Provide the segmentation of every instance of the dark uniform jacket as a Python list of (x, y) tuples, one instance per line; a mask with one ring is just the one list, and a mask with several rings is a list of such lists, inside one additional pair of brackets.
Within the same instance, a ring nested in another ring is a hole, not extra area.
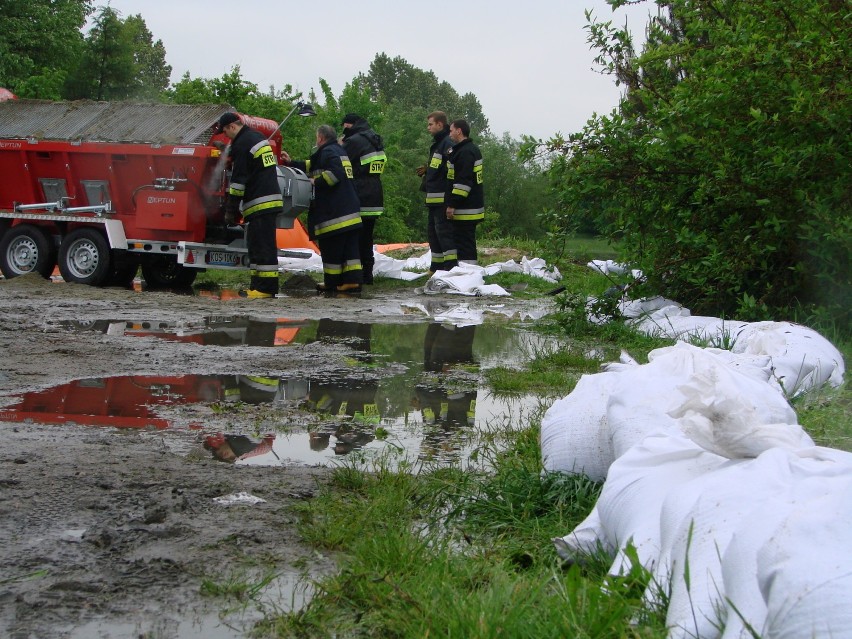
[(355, 189), (360, 201), (360, 212), (362, 216), (377, 216), (383, 213), (383, 190), (381, 179), (387, 159), (384, 149), (382, 138), (370, 128), (366, 120), (362, 119), (344, 130), (342, 145), (351, 161), (353, 170)]
[(283, 208), (283, 196), (278, 184), (276, 167), (277, 163), (274, 153), (266, 137), (259, 132), (244, 125), (232, 141), (230, 153), (233, 161), (231, 178), (228, 192), (230, 197), (242, 201), (242, 216), (247, 219), (254, 214), (264, 212), (280, 212)]
[(309, 209), (308, 220), (308, 228), (311, 239), (320, 239), (361, 228), (360, 205), (353, 183), (353, 170), (349, 159), (343, 147), (335, 141), (329, 141), (318, 148), (307, 161), (293, 161), (291, 165), (302, 170), (314, 179), (314, 198)]
[(421, 189), (426, 192), (425, 200), (426, 206), (436, 206), (443, 205), (445, 201), (445, 196), (447, 173), (447, 167), (445, 157), (446, 152), (452, 147), (452, 142), (449, 136), (449, 130), (446, 126), (443, 130), (433, 136), (434, 141), (429, 150), (429, 157)]
[(482, 163), (482, 155), (479, 149), (469, 137), (452, 146), (447, 153), (446, 207), (455, 208), (454, 221), (478, 221), (484, 218), (484, 201)]

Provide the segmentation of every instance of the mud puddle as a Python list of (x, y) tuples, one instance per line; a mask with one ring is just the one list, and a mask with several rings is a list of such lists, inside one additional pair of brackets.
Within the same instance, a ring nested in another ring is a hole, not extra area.
[(81, 379), (40, 391), (25, 393), (19, 401), (0, 410), (0, 421), (168, 430), (202, 443), (214, 458), (239, 465), (284, 466), (295, 464), (328, 465), (348, 455), (348, 462), (370, 464), (380, 457), (385, 464), (470, 464), (483, 436), (524, 426), (549, 404), (547, 399), (531, 395), (497, 396), (485, 386), (481, 373), (491, 367), (516, 365), (557, 344), (552, 340), (499, 324), (457, 326), (447, 323), (371, 323), (336, 320), (266, 319), (247, 316), (208, 316), (196, 325), (153, 321), (102, 320), (57, 322), (61, 330), (94, 332), (116, 336), (153, 337), (202, 345), (281, 347), (296, 345), (326, 344), (344, 348), (342, 368), (320, 374), (269, 375), (261, 371), (242, 374), (187, 375), (133, 375)]

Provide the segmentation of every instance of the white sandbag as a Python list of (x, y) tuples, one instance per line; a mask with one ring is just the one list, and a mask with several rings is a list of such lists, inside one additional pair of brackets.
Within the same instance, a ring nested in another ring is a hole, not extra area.
[(692, 316), (688, 310), (676, 304), (664, 304), (661, 298), (648, 298), (624, 303), (623, 315), (634, 318), (631, 323), (639, 331), (649, 335), (670, 338), (707, 346), (727, 349), (734, 353), (749, 355), (765, 355), (770, 357), (777, 381), (787, 396), (793, 396), (827, 384), (836, 387), (842, 383), (845, 367), (840, 351), (813, 329), (787, 322), (757, 322), (753, 323), (702, 316)]
[[(670, 639), (717, 637), (724, 618), (726, 592), (723, 583), (721, 558), (743, 518), (780, 493), (785, 493), (791, 482), (790, 453), (775, 448), (754, 460), (729, 461), (680, 485), (672, 485), (660, 510), (661, 547), (652, 581), (656, 585), (667, 585), (670, 591), (666, 621)], [(755, 581), (753, 568), (743, 572), (740, 578)], [(646, 599), (652, 601), (658, 590), (655, 586), (646, 592)]]
[(737, 334), (737, 339), (732, 348), (733, 352), (755, 355), (766, 355), (770, 357), (776, 377), (787, 395), (791, 397), (827, 384), (837, 388), (842, 383), (845, 370), (844, 362), (840, 351), (824, 337), (812, 329), (787, 322), (756, 322), (746, 326)]
[(635, 547), (641, 566), (652, 570), (660, 557), (662, 539), (660, 516), (664, 501), (673, 488), (701, 476), (725, 463), (724, 458), (704, 450), (678, 432), (650, 434), (613, 462), (608, 476), (596, 505), (605, 546), (618, 549), (610, 570), (610, 574), (624, 574), (630, 570), (630, 561), (624, 551), (630, 543)]
[(759, 414), (758, 424), (780, 422), (795, 423), (795, 416), (784, 398), (770, 388), (765, 382), (771, 372), (760, 366), (768, 360), (754, 357), (740, 359), (726, 351), (701, 349), (682, 342), (674, 346), (654, 350), (649, 355), (649, 363), (642, 365), (622, 364), (610, 366), (607, 372), (582, 376), (572, 393), (552, 405), (543, 417), (540, 439), (544, 470), (586, 474), (595, 481), (603, 480), (612, 461), (652, 432), (679, 429), (678, 421), (669, 414), (687, 401), (680, 388), (697, 372), (722, 371), (718, 376), (729, 381), (730, 387), (741, 388), (744, 404), (756, 412), (755, 405), (767, 406)]
[(603, 481), (613, 458), (612, 447), (606, 420), (606, 406), (620, 375), (614, 372), (582, 376), (571, 393), (553, 404), (546, 412), (542, 420), (540, 431), (540, 440), (543, 468), (547, 471), (558, 471), (586, 475), (594, 481)]
[(484, 284), (484, 268), (477, 265), (461, 264), (447, 271), (438, 271), (427, 281), (420, 291), (426, 294), (453, 294), (473, 296), (510, 296), (509, 292), (495, 284)]
[(552, 538), (557, 553), (563, 560), (575, 562), (601, 551), (609, 555), (615, 554), (616, 548), (609, 545), (600, 519), (599, 512), (596, 506), (587, 517), (566, 536), (559, 538)]
[(852, 464), (845, 473), (832, 477), (823, 477), (818, 487), (824, 489), (821, 496), (797, 500), (794, 507), (757, 554), (757, 580), (767, 606), (767, 617), (762, 636), (773, 639), (804, 639), (813, 637), (852, 638), (852, 510)]
[[(836, 479), (847, 477), (852, 471), (852, 455), (832, 449), (815, 447), (794, 452), (785, 452), (789, 461), (790, 480), (788, 486), (775, 492), (750, 512), (741, 517), (728, 546), (722, 555), (722, 569), (724, 600), (724, 631), (721, 639), (754, 639), (753, 631), (767, 636), (764, 629), (767, 625), (767, 606), (759, 587), (757, 557), (770, 541), (782, 522), (802, 503), (818, 508), (817, 501), (837, 485)], [(824, 552), (832, 554), (838, 552), (834, 543), (819, 547), (810, 542), (795, 552)]]
[(692, 316), (689, 311), (678, 306), (667, 306), (638, 317), (633, 324), (639, 331), (652, 336), (664, 337), (689, 342), (697, 345), (726, 348), (735, 342), (736, 336), (741, 329), (748, 324), (747, 322), (728, 320), (715, 317), (701, 316)]
[(756, 457), (765, 450), (778, 447), (794, 450), (814, 445), (813, 441), (796, 422), (796, 415), (791, 406), (768, 385), (725, 367), (717, 366), (697, 372), (678, 389), (686, 399), (669, 414), (677, 420), (682, 432), (705, 449), (731, 459)]
[[(748, 422), (750, 433), (762, 424), (795, 423), (796, 415), (786, 400), (766, 383), (770, 371), (759, 366), (759, 360), (742, 361), (725, 351), (698, 348), (685, 343), (679, 343), (674, 346), (654, 350), (648, 355), (649, 363), (635, 368), (621, 368), (621, 378), (607, 405), (607, 423), (611, 434), (614, 459), (618, 457), (633, 445), (652, 432), (683, 428), (684, 423), (706, 423), (731, 437), (737, 437)], [(728, 415), (732, 418), (730, 424), (719, 420)], [(680, 419), (685, 412), (689, 412), (690, 420)], [(714, 409), (723, 411), (716, 416)], [(809, 439), (805, 445), (813, 445)]]

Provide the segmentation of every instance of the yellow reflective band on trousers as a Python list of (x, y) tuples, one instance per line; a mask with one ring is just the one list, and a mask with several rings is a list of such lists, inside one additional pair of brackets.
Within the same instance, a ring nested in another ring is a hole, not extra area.
[(340, 275), (343, 271), (343, 266), (340, 264), (327, 263), (323, 263), (323, 273), (330, 275)]
[(349, 215), (338, 217), (316, 225), (314, 231), (317, 236), (325, 234), (351, 226), (358, 225), (361, 221), (360, 213), (354, 213)]
[(484, 219), (484, 208), (472, 209), (460, 209), (456, 208), (453, 218), (454, 221), (467, 221), (480, 220)]
[(362, 270), (362, 266), (360, 260), (358, 261), (348, 261), (344, 263), (343, 270), (344, 273), (349, 272)]
[(378, 216), (382, 215), (383, 211), (383, 207), (361, 207), (360, 211), (361, 217), (371, 217)]
[(431, 261), (439, 264), (448, 261), (452, 261), (457, 260), (457, 250), (451, 250), (441, 253), (432, 253)]

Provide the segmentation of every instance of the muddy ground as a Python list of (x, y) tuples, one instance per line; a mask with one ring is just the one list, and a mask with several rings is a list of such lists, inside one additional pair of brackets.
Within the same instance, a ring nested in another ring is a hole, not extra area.
[[(241, 609), (239, 600), (203, 595), (203, 580), (225, 582), (256, 581), (272, 572), (282, 576), (266, 591), (272, 608), (287, 609), (294, 591), (288, 586), (302, 570), (317, 575), (333, 566), (333, 557), (324, 557), (299, 543), (293, 506), (315, 494), (329, 474), (328, 468), (237, 466), (214, 460), (192, 429), (149, 430), (102, 428), (73, 424), (53, 425), (0, 421), (3, 445), (0, 449), (0, 529), (4, 569), (0, 578), (0, 635), (17, 639), (64, 637), (242, 637), (257, 615), (252, 605)], [(28, 276), (0, 282), (0, 413), (27, 391), (44, 389), (76, 379), (119, 375), (256, 374), (333, 371), (345, 353), (319, 343), (278, 348), (205, 346), (161, 339), (64, 330), (58, 325), (69, 320), (157, 320), (193, 326), (207, 317), (226, 314), (265, 317), (329, 318), (381, 322), (383, 305), (395, 306), (404, 296), (422, 304), (425, 297), (409, 290), (337, 299), (296, 292), (274, 300), (227, 300), (162, 292), (91, 288)], [(257, 504), (218, 505), (213, 499), (243, 492), (266, 500)], [(422, 316), (396, 315), (387, 321), (428, 321)], [(214, 413), (195, 415), (195, 421), (216, 420)], [(491, 301), (464, 298), (473, 306)]]

